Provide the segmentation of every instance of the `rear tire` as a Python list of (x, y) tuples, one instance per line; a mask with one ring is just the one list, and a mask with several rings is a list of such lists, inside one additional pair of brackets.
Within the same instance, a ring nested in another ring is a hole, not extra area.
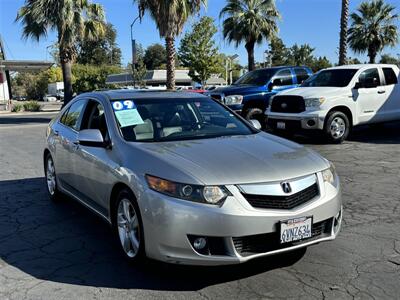
[(343, 142), (349, 135), (351, 126), (347, 115), (340, 111), (332, 111), (327, 117), (324, 128), (325, 135), (330, 143), (339, 144)]
[(139, 207), (133, 194), (129, 189), (123, 189), (118, 193), (113, 212), (113, 224), (114, 232), (119, 244), (119, 248), (126, 259), (131, 263), (138, 263), (144, 260), (145, 256), (144, 236), (142, 219), (140, 213)]
[(44, 164), (44, 168), (46, 184), (47, 190), (49, 197), (52, 201), (56, 201), (60, 199), (62, 194), (58, 188), (56, 173), (54, 162), (54, 161), (50, 153), (47, 153), (45, 157)]
[(261, 125), (261, 128), (264, 129), (266, 128), (266, 120), (264, 115), (264, 111), (260, 108), (249, 108), (249, 109), (245, 111), (244, 116), (245, 119), (248, 120), (254, 119), (259, 121)]

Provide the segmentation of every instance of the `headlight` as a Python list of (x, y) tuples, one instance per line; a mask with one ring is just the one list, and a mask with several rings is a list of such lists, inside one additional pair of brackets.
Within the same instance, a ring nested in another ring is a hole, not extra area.
[(231, 95), (229, 96), (225, 96), (225, 103), (226, 105), (230, 105), (241, 104), (243, 99), (243, 96), (241, 95)]
[(336, 187), (338, 182), (338, 179), (336, 171), (334, 165), (331, 163), (329, 168), (323, 171), (322, 170), (322, 175), (324, 182), (325, 182), (329, 183)]
[(304, 99), (306, 108), (307, 107), (318, 107), (324, 103), (325, 102), (325, 98), (323, 97), (319, 97), (321, 98), (306, 98)]
[(221, 205), (230, 193), (225, 187), (221, 186), (209, 186), (193, 185), (181, 183), (178, 183), (148, 175), (146, 175), (146, 179), (148, 184), (151, 189), (163, 194), (167, 195), (172, 197), (195, 202), (211, 204), (217, 205)]

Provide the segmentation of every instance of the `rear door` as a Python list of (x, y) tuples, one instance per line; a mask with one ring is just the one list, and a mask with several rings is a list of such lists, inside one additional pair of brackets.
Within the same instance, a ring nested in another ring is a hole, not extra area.
[(275, 85), (274, 88), (274, 92), (278, 92), (287, 89), (296, 87), (294, 80), (295, 79), (289, 67), (288, 69), (283, 69), (278, 71), (274, 76), (271, 82), (276, 82), (277, 78), (280, 82), (279, 85)]
[(57, 176), (62, 187), (73, 193), (76, 188), (75, 178), (73, 172), (72, 163), (77, 146), (78, 133), (84, 108), (86, 104), (86, 100), (82, 99), (78, 99), (73, 103), (70, 106), (65, 112), (60, 119), (58, 129), (59, 141), (56, 145), (56, 166)]
[(386, 98), (385, 102), (383, 106), (384, 121), (389, 121), (396, 120), (400, 119), (400, 92), (399, 77), (399, 73), (397, 69), (396, 70), (392, 67), (388, 66), (386, 67), (382, 67), (383, 83), (383, 88), (385, 92), (385, 96)]
[[(359, 76), (358, 80), (360, 87), (356, 91), (355, 97), (357, 104), (357, 110), (359, 123), (370, 123), (379, 122), (383, 120), (383, 106), (386, 100), (386, 95), (384, 87), (382, 85), (379, 69), (375, 67), (364, 70)], [(373, 86), (367, 86), (373, 82), (376, 84)]]

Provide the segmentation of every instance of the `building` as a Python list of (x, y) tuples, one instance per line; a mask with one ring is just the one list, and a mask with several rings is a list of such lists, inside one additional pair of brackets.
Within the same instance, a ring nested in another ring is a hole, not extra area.
[[(144, 82), (146, 87), (161, 88), (166, 88), (166, 79), (167, 75), (166, 70), (150, 70), (146, 72), (146, 73), (142, 81)], [(133, 82), (133, 78), (131, 73), (123, 73), (121, 74), (112, 74), (108, 76), (106, 80), (106, 84), (110, 84), (124, 86), (130, 86), (137, 85), (137, 82)], [(192, 80), (188, 74), (190, 70), (175, 70), (175, 82), (177, 87), (186, 87), (188, 88), (197, 86), (198, 84), (192, 81)], [(225, 85), (225, 80), (216, 76), (211, 78), (207, 81), (207, 85)]]

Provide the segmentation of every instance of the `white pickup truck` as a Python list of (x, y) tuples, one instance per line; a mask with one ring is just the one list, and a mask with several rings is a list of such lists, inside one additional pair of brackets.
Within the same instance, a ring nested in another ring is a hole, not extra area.
[(400, 96), (399, 69), (396, 65), (376, 64), (364, 64), (362, 65), (348, 65), (321, 70), (308, 79), (299, 87), (281, 92), (271, 98), (269, 107), (266, 111), (267, 123), (271, 129), (291, 131), (302, 130), (322, 130), (332, 143), (341, 143), (346, 139), (352, 127), (356, 125), (378, 123), (400, 120)]

